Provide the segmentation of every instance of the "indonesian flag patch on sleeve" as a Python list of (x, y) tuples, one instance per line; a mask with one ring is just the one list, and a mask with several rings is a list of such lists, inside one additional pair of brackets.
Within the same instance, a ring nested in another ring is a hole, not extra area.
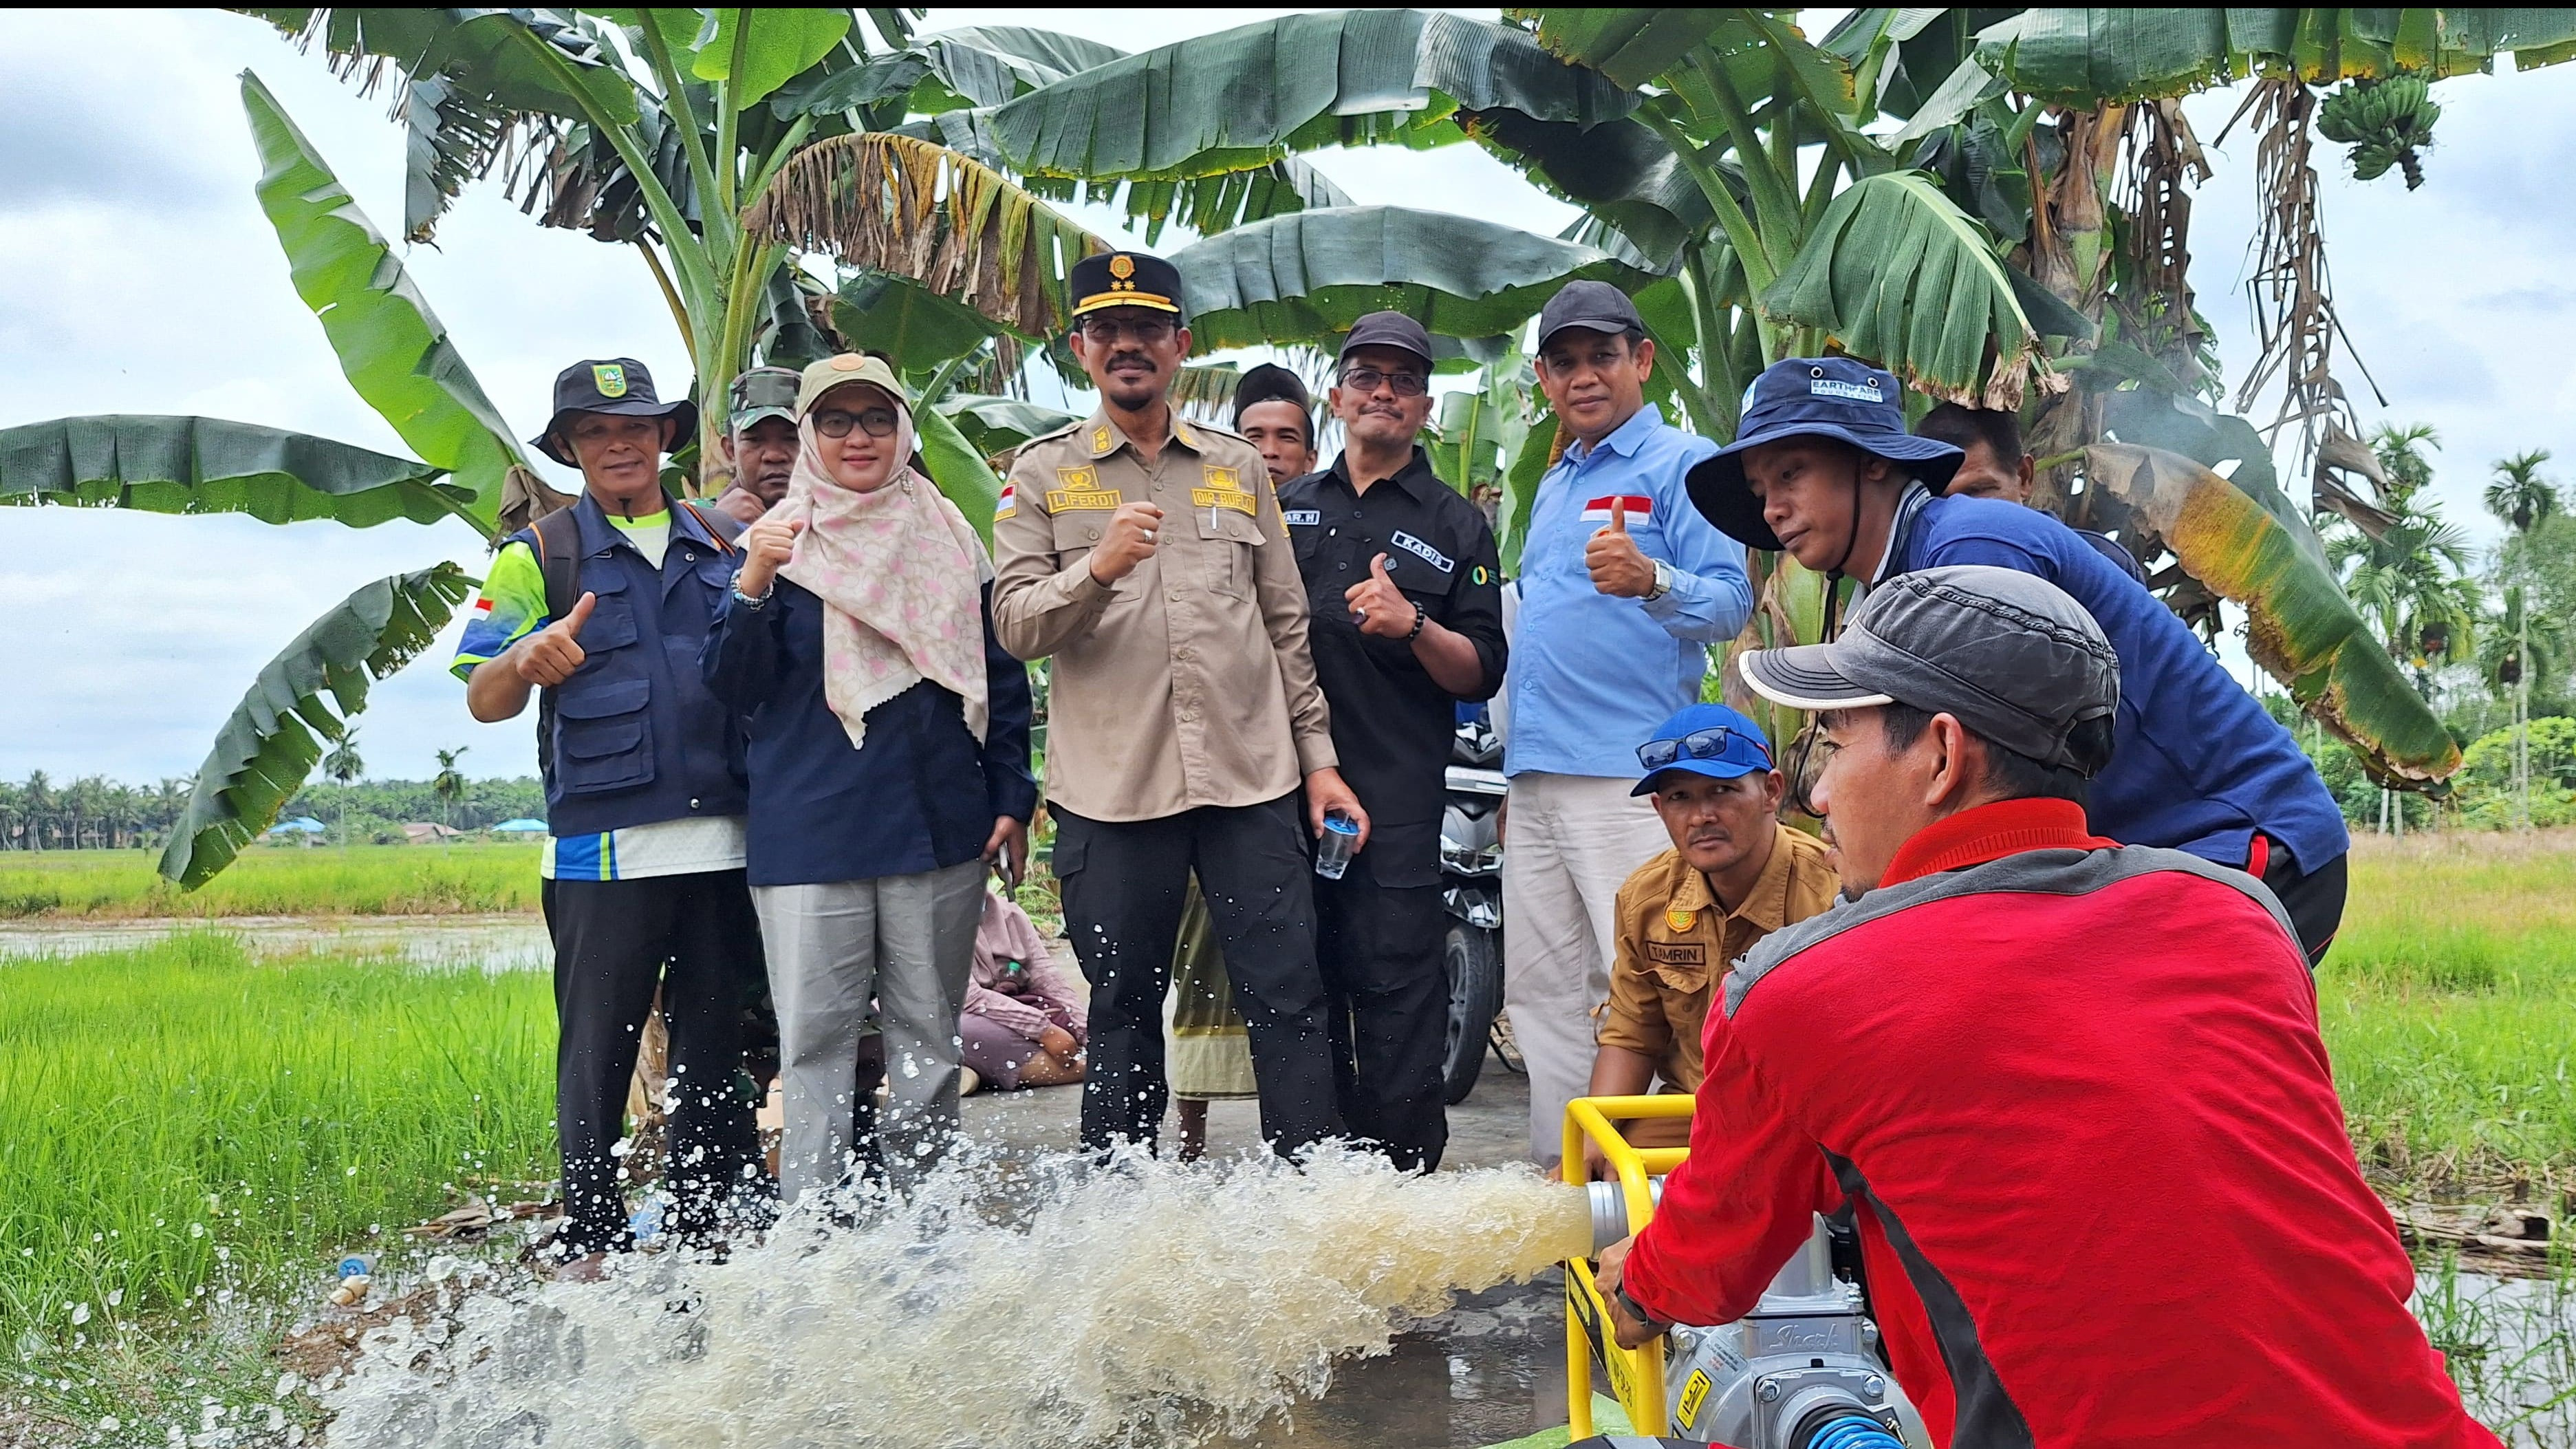
[(997, 502), (995, 516), (996, 521), (1014, 516), (1016, 505), (1015, 484), (1006, 480), (1001, 489)]
[[(1633, 528), (1651, 522), (1653, 499), (1645, 495), (1621, 495), (1615, 499), (1622, 507), (1627, 526)], [(1581, 516), (1584, 522), (1599, 525), (1606, 525), (1611, 522), (1614, 496), (1601, 496), (1588, 501)]]

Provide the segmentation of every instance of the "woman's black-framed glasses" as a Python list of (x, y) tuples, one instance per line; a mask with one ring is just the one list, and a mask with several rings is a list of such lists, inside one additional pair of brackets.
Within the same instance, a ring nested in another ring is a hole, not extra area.
[(868, 436), (881, 439), (893, 436), (900, 421), (895, 410), (880, 405), (852, 411), (837, 409), (822, 409), (812, 415), (818, 432), (836, 439), (848, 436), (854, 426), (864, 431)]
[[(1637, 749), (1637, 756), (1643, 769), (1649, 773), (1670, 767), (1683, 757), (1702, 760), (1722, 759), (1739, 732), (1730, 727), (1718, 726), (1691, 732), (1677, 739), (1651, 740)], [(1769, 760), (1767, 745), (1757, 741), (1754, 746), (1767, 767)]]

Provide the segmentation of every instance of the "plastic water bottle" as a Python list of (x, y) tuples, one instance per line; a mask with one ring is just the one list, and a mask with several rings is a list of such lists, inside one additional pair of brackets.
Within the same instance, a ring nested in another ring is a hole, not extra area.
[(1332, 811), (1325, 816), (1325, 829), (1317, 844), (1315, 868), (1317, 874), (1327, 879), (1342, 879), (1359, 837), (1359, 828), (1356, 822), (1342, 812)]

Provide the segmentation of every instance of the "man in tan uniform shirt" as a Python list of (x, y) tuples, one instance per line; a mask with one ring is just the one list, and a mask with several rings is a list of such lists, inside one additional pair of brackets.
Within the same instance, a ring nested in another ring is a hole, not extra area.
[[(1703, 1077), (1702, 1038), (1713, 991), (1733, 963), (1767, 934), (1830, 908), (1840, 885), (1821, 842), (1777, 821), (1784, 785), (1759, 725), (1724, 705), (1688, 706), (1666, 722), (1638, 753), (1647, 772), (1635, 791), (1650, 798), (1674, 845), (1633, 872), (1614, 897), (1615, 954), (1588, 1095), (1641, 1095), (1658, 1078), (1673, 1090), (1696, 1091)], [(1645, 1145), (1683, 1145), (1688, 1123), (1669, 1119), (1637, 1122), (1627, 1132), (1631, 1140)]]
[(1018, 456), (995, 516), (994, 628), (1003, 647), (1026, 660), (1051, 655), (1045, 792), (1058, 827), (1053, 856), (1070, 936), (1093, 988), (1081, 1131), (1086, 1148), (1155, 1140), (1167, 1101), (1161, 1016), (1188, 875), (1195, 869), (1222, 944), (1251, 1044), (1265, 1136), (1283, 1156), (1340, 1133), (1322, 979), (1316, 965), (1309, 835), (1333, 809), (1367, 827), (1365, 811), (1340, 777), (1324, 701), (1307, 647), (1307, 597), (1259, 451), (1236, 435), (1176, 418), (1167, 391), (1190, 345), (1174, 268), (1140, 252), (1088, 257), (1072, 270), (1073, 351), (1101, 393), (1101, 408), (1082, 424), (1030, 442)]

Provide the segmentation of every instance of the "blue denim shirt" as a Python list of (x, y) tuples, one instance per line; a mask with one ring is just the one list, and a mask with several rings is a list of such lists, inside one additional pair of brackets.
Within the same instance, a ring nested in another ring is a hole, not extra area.
[[(1715, 453), (1717, 443), (1668, 425), (1650, 402), (1596, 446), (1572, 446), (1540, 482), (1520, 560), (1520, 605), (1510, 651), (1505, 770), (1633, 779), (1638, 773), (1635, 750), (1662, 720), (1699, 697), (1709, 644), (1729, 642), (1742, 629), (1753, 603), (1741, 545), (1718, 531), (1690, 503), (1684, 480), (1689, 467)], [(1672, 591), (1654, 602), (1604, 595), (1594, 589), (1584, 559), (1587, 542), (1609, 521), (1609, 498), (1626, 498), (1626, 526), (1644, 556), (1672, 567)]]
[(2350, 842), (2340, 810), (2294, 739), (2221, 665), (2181, 619), (2077, 532), (2049, 515), (1999, 499), (1931, 496), (1897, 538), (1885, 576), (1948, 565), (1994, 565), (2046, 578), (2080, 602), (2100, 625), (2120, 658), (2121, 694), (2112, 760), (2094, 783), (2087, 813), (2093, 830), (2124, 843), (2179, 849), (2217, 863), (2243, 868), (2257, 829), (2282, 844), (2303, 872), (2311, 872), (2347, 851)]

